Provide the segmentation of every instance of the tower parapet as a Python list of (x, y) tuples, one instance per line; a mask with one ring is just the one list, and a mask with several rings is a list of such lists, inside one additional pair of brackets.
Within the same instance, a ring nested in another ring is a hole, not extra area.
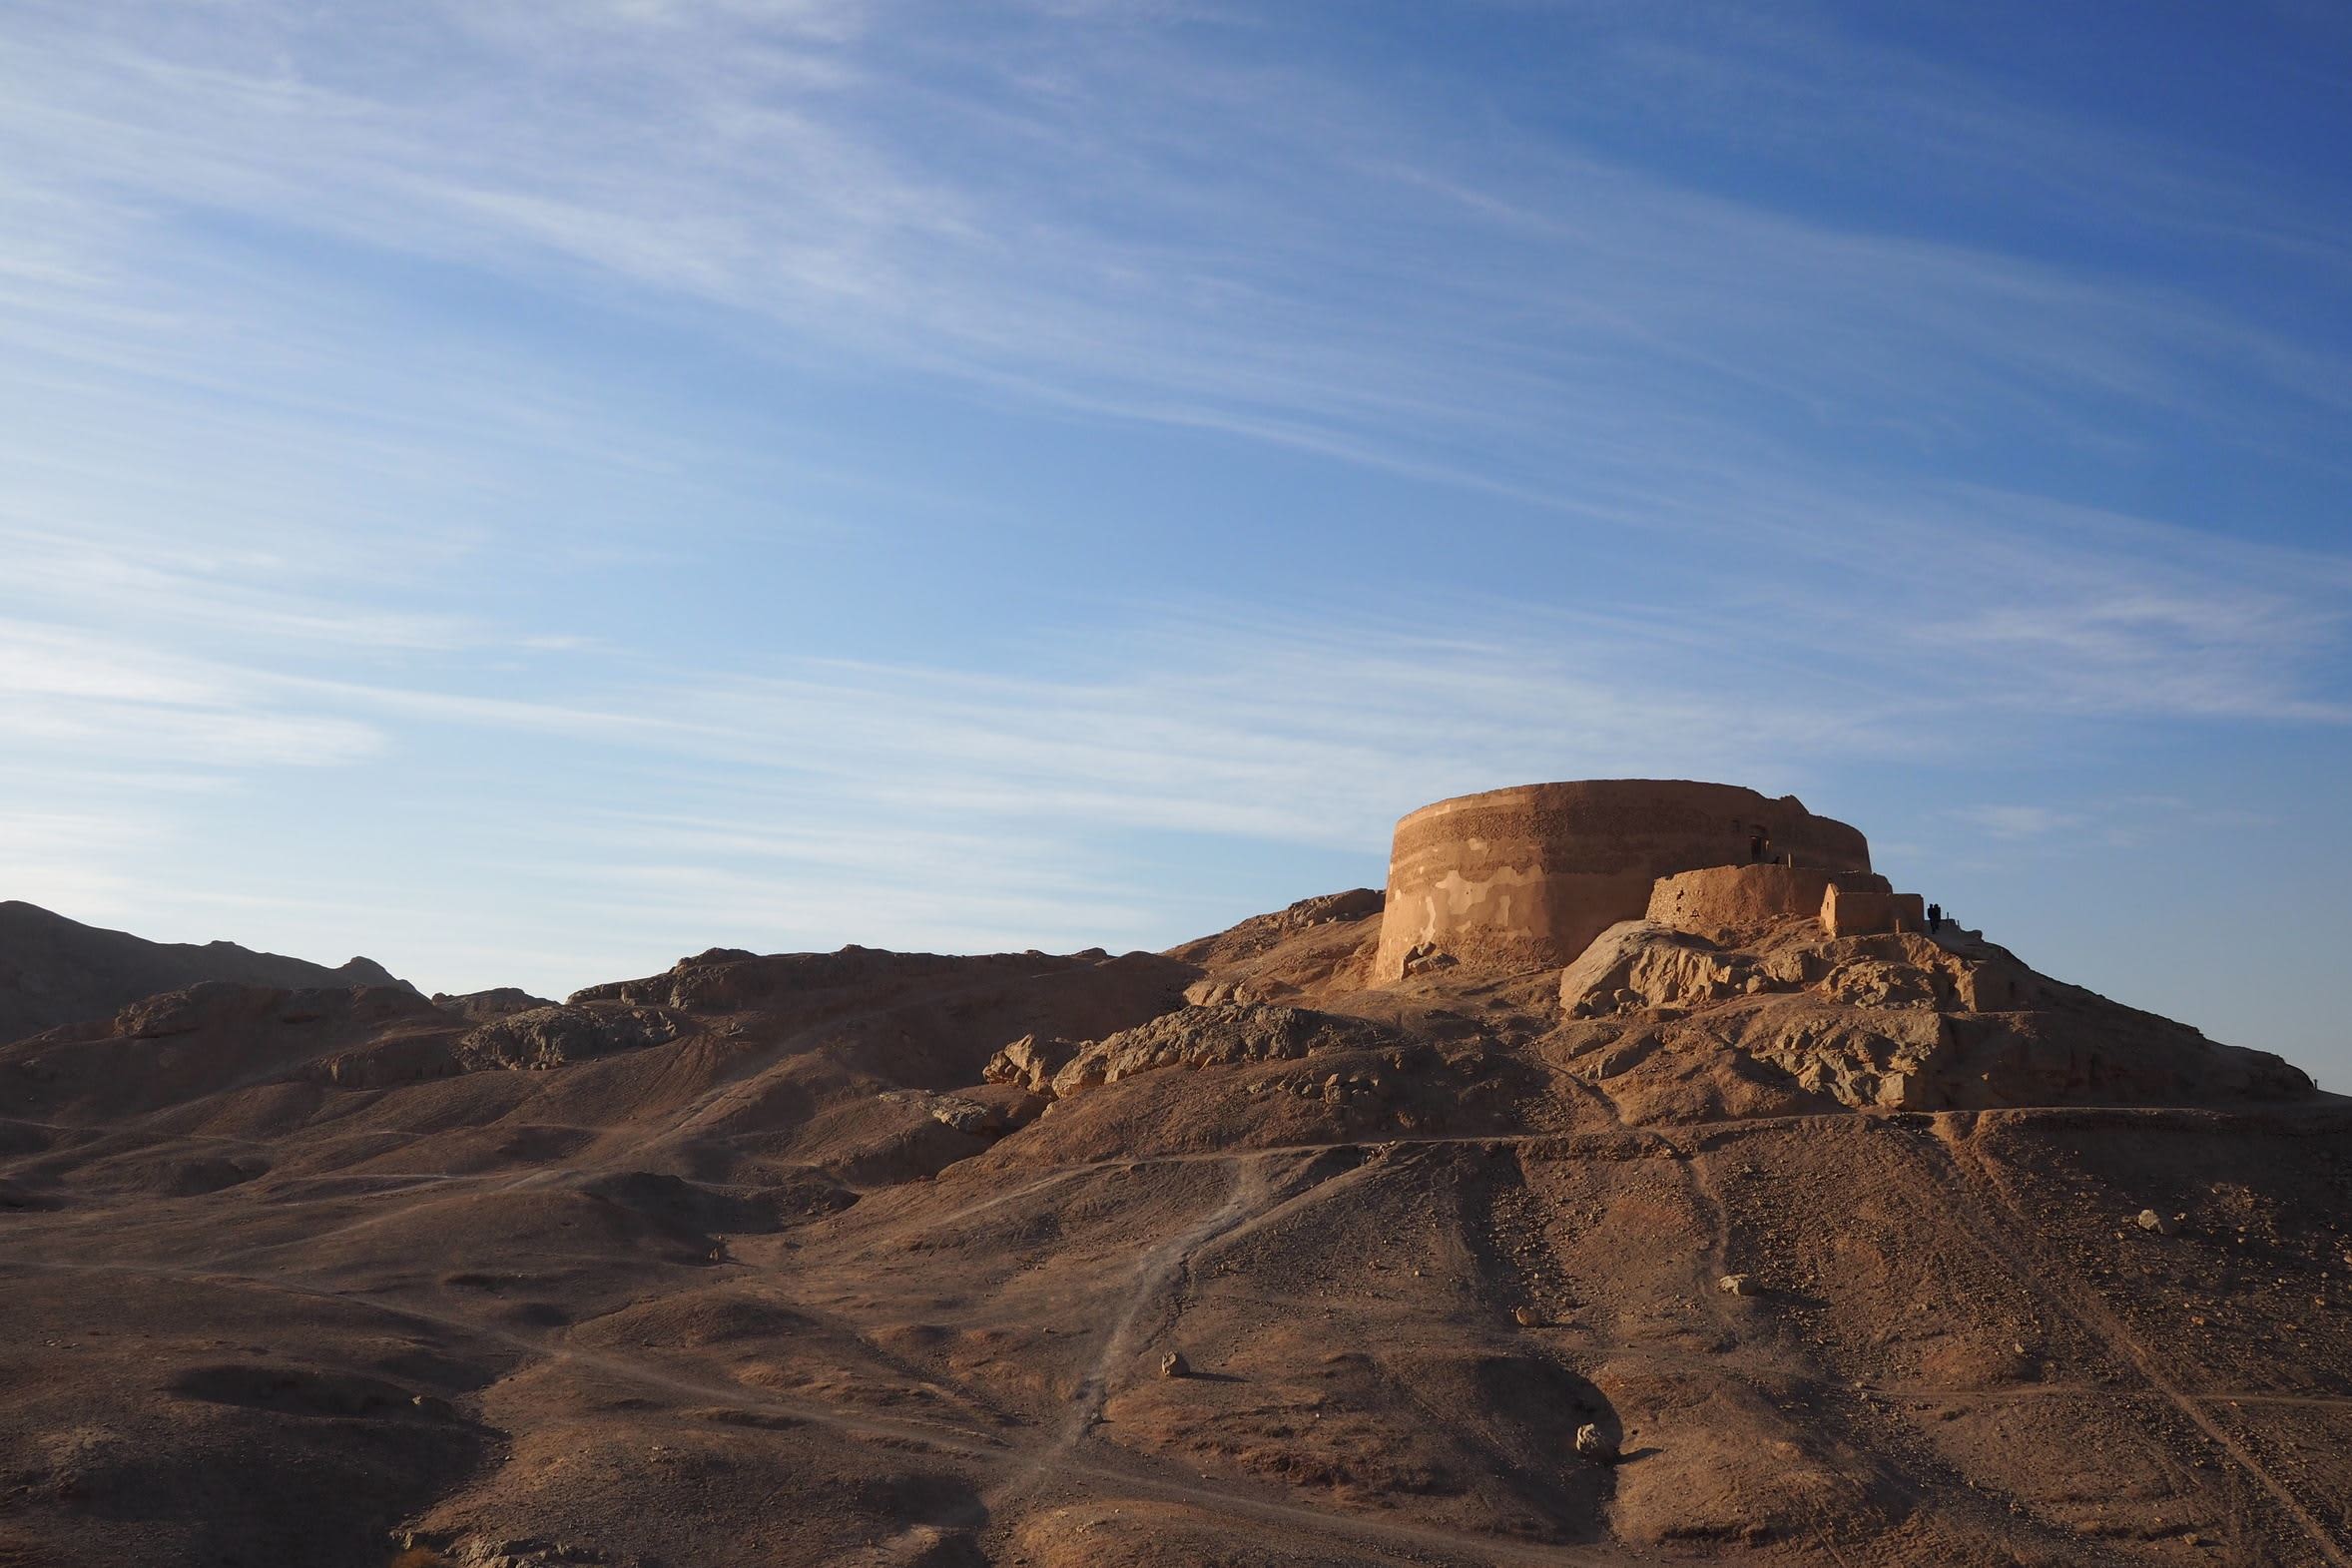
[(1644, 917), (1657, 878), (1711, 866), (1775, 862), (1839, 872), (1870, 870), (1867, 839), (1851, 825), (1808, 812), (1794, 795), (1772, 798), (1741, 786), (1684, 781), (1602, 780), (1524, 785), (1451, 798), (1421, 808), (1400, 819), (1395, 836), (1375, 975), (1382, 980), (1399, 979), (1413, 962), (1440, 956), (1472, 969), (1501, 973), (1565, 965), (1612, 923)]

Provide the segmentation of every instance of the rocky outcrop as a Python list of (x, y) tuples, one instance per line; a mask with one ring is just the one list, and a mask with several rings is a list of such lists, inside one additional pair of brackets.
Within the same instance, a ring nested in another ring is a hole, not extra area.
[(1559, 992), (1563, 1014), (1573, 1019), (1640, 1010), (1686, 1010), (1766, 988), (1769, 982), (1757, 957), (1744, 952), (1723, 950), (1704, 937), (1640, 921), (1628, 921), (1605, 930), (1562, 975)]
[(145, 998), (121, 1010), (113, 1020), (111, 1035), (124, 1039), (151, 1040), (273, 1023), (292, 1025), (329, 1020), (368, 1023), (426, 1014), (430, 1005), (410, 988), (381, 986), (290, 989), (217, 981)]
[(1797, 1088), (1849, 1105), (1920, 1109), (1945, 1100), (1954, 1091), (1945, 1081), (1960, 1069), (1946, 1017), (1930, 1009), (1877, 1010), (1825, 1002), (1800, 995), (1773, 998), (1750, 1009), (1725, 1010), (1731, 1043), (1754, 1060), (1781, 1070)]
[(1381, 914), (1386, 896), (1379, 889), (1359, 888), (1300, 900), (1280, 910), (1256, 916), (1212, 936), (1200, 938), (1170, 950), (1169, 956), (1207, 967), (1226, 967), (1244, 963), (1315, 928), (1357, 923)]
[(1017, 1085), (1033, 1093), (1047, 1093), (1055, 1075), (1085, 1048), (1086, 1042), (1075, 1042), (1056, 1038), (1041, 1040), (1031, 1034), (1009, 1043), (994, 1054), (982, 1069), (982, 1082)]
[(1183, 999), (1194, 1006), (1256, 1003), (1319, 1006), (1359, 993), (1372, 983), (1372, 969), (1383, 923), (1384, 895), (1372, 889), (1355, 889), (1307, 899), (1172, 949), (1166, 956), (1208, 971), (1186, 988)]
[(1057, 1100), (1096, 1086), (1151, 1071), (1303, 1058), (1321, 1051), (1385, 1046), (1400, 1042), (1400, 1035), (1369, 1020), (1280, 1005), (1226, 1003), (1208, 1006), (1188, 1006), (1097, 1041), (1076, 1043), (1025, 1037), (1006, 1046), (989, 1061), (983, 1075), (986, 1082), (1017, 1085)]
[(1860, 1008), (1985, 1012), (2024, 1009), (2068, 989), (2040, 978), (2004, 950), (1979, 942), (1962, 951), (1920, 934), (1904, 932), (1855, 937), (1823, 937), (1816, 925), (1756, 947), (1725, 946), (1694, 933), (1643, 922), (1625, 922), (1606, 931), (1562, 975), (1558, 993), (1563, 1016), (1574, 1019), (1644, 1011), (1684, 1013), (1744, 994), (1807, 991), (1831, 1003)]
[(1850, 1106), (1920, 1110), (2086, 1103), (2184, 1104), (2296, 1098), (2313, 1092), (2311, 1080), (2273, 1055), (2216, 1044), (2190, 1029), (2037, 974), (2004, 949), (1969, 937), (1932, 938), (1912, 931), (1833, 938), (1812, 921), (1786, 926), (1755, 946), (1721, 946), (1706, 937), (1641, 921), (1612, 926), (1563, 972), (1558, 999), (1575, 1069), (1611, 1091), (1637, 1120), (1770, 1110), (1769, 1084), (1785, 1085), (1784, 1110), (1811, 1098)]
[(684, 1033), (688, 1024), (665, 1009), (600, 1003), (579, 1005), (548, 1005), (501, 1017), (468, 1032), (457, 1041), (455, 1056), (464, 1069), (546, 1070), (577, 1062), (666, 1043)]
[(226, 1089), (292, 1079), (334, 1080), (334, 1062), (380, 1049), (415, 1053), (393, 1080), (445, 1073), (446, 1040), (454, 1021), (410, 988), (381, 986), (293, 989), (214, 981), (141, 999), (107, 1019), (63, 1026), (0, 1048), (0, 1106), (60, 1114), (123, 1115)]

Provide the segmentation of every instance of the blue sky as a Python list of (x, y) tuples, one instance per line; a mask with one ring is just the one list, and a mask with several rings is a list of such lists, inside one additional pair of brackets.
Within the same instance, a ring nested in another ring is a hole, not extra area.
[(208, 0), (0, 3), (0, 892), (165, 939), (227, 938), (333, 960), (362, 950), (432, 989), (515, 983), (554, 993), (710, 946), (1158, 947), (1300, 896), (1380, 879), (1393, 818), (1438, 795), (1538, 779), (1629, 775), (1728, 779), (1804, 799), (1869, 831), (1882, 866), (2050, 970), (2352, 1082), (2337, 987), (2352, 754), (2352, 21), (2324, 3), (2214, 6), (1021, 3), (758, 0)]

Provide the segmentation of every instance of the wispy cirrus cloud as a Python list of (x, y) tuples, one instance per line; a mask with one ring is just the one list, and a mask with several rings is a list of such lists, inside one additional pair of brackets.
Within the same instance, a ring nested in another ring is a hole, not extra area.
[(239, 771), (339, 765), (359, 761), (383, 749), (382, 731), (346, 715), (295, 710), (273, 700), (251, 672), (168, 656), (67, 630), (0, 621), (0, 729), (21, 757), (44, 755), (72, 764), (103, 758), (150, 768), (189, 767)]
[[(2002, 427), (2026, 443), (2121, 451), (2155, 440), (2145, 420), (2191, 418), (2230, 442), (2272, 444), (2336, 419), (2351, 379), (2339, 353), (2149, 280), (1945, 238), (1868, 230), (1705, 193), (1553, 145), (1485, 158), (1358, 89), (1280, 66), (1241, 67), (1136, 25), (1003, 26), (968, 60), (882, 6), (615, 5), (559, 14), (503, 6), (388, 9), (367, 70), (321, 49), (287, 10), (264, 3), (196, 27), (160, 14), (139, 28), (56, 8), (19, 40), (0, 130), (48, 180), (18, 187), (45, 215), (13, 254), (32, 293), (15, 319), (53, 352), (212, 381), (259, 331), (236, 323), (242, 295), (124, 261), (147, 239), (219, 215), (635, 298), (647, 309), (714, 308), (760, 322), (780, 355), (809, 342), (1083, 414), (1210, 430), (1532, 507), (1626, 537), (1798, 552), (1849, 582), (1869, 576), (1886, 495), (1938, 496), (1957, 519), (1972, 493), (1916, 466), (1872, 494), (1830, 477), (1820, 446), (1866, 441), (1930, 469)], [(1958, 525), (2021, 561), (2007, 585), (1983, 581), (1926, 611), (1946, 652), (2000, 666), (2034, 649), (2083, 673), (2079, 701), (2152, 711), (2218, 710), (2273, 676), (2263, 711), (2304, 714), (2268, 641), (2204, 644), (2208, 675), (2171, 669), (2185, 623), (2128, 592), (2017, 607), (2064, 563), (2077, 520), (2023, 519), (2013, 497)], [(2249, 201), (2221, 166), (2186, 167), (2043, 115), (2030, 136), (2051, 168), (2163, 167), (2154, 191), (2111, 195), (2155, 223), (2196, 193)], [(1845, 73), (1943, 109), (1954, 136), (2019, 151), (2019, 128), (1935, 75), (1871, 58)], [(1760, 60), (1823, 41), (1776, 36), (1752, 59), (1732, 35), (1642, 58), (1671, 77), (1765, 70)], [(385, 468), (447, 462), (445, 433), (382, 431), (383, 398), (331, 442), (386, 441)], [(652, 438), (613, 439), (586, 410), (546, 409), (539, 430), (605, 463)], [(353, 620), (391, 637), (441, 635), (428, 617), (373, 610)], [(496, 377), (445, 366), (464, 420), (486, 423), (465, 389)], [(1839, 111), (1811, 99), (1784, 106), (1792, 124)], [(2250, 377), (2261, 398), (2216, 395)], [(268, 352), (300, 353), (280, 329)]]
[(1954, 813), (1955, 817), (1999, 839), (2014, 840), (2037, 838), (2078, 826), (2085, 819), (2080, 813), (2035, 804), (1994, 804), (1962, 809)]
[(450, 650), (493, 640), (489, 630), (451, 615), (367, 605), (341, 587), (322, 587), (310, 566), (251, 555), (176, 549), (164, 541), (105, 538), (11, 520), (0, 508), (0, 548), (9, 562), (9, 581), (0, 590), (0, 605), (96, 613), (139, 623), (147, 628), (235, 634), (244, 643), (283, 643), (407, 650)]
[[(381, 17), (385, 64), (362, 76), (305, 44), (290, 13), (264, 4), (204, 33), (53, 22), (21, 39), (0, 133), (104, 205), (58, 234), (170, 223), (196, 206), (530, 275), (553, 263), (582, 267), (574, 286), (621, 286), (740, 311), (838, 348), (1129, 417), (1213, 425), (1505, 482), (1653, 477), (1669, 451), (1702, 468), (1758, 447), (1755, 400), (1779, 400), (1803, 421), (1935, 447), (1991, 403), (2079, 440), (2114, 439), (2077, 401), (2090, 396), (2235, 426), (2237, 439), (2261, 440), (2277, 413), (2241, 420), (2206, 394), (2217, 365), (2322, 414), (2342, 407), (2342, 356), (2148, 281), (1945, 239), (1855, 229), (1705, 194), (1557, 148), (1497, 160), (1446, 149), (1402, 111), (1325, 79), (1169, 52), (1174, 36), (1111, 26), (1002, 27), (976, 57), (843, 7), (813, 18), (743, 7), (612, 7), (579, 14), (401, 6)], [(2050, 164), (2115, 165), (2115, 149), (2055, 123), (2036, 133)], [(2227, 194), (2230, 171), (2180, 172), (2164, 186)]]

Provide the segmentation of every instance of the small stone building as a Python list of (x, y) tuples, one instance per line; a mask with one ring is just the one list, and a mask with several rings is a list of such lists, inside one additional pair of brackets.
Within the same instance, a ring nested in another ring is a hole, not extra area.
[(1923, 896), (1916, 893), (1899, 893), (1888, 890), (1883, 882), (1878, 889), (1849, 889), (1834, 884), (1825, 889), (1818, 915), (1826, 935), (1833, 937), (1905, 931), (1924, 932), (1927, 927)]
[[(1660, 878), (1653, 884), (1645, 917), (1653, 924), (1712, 937), (1726, 934), (1753, 935), (1785, 919), (1826, 916), (1835, 899), (1894, 895), (1887, 879), (1873, 872), (1778, 864), (1752, 864), (1709, 867)], [(1850, 919), (1862, 918), (1859, 904), (1844, 904)]]

